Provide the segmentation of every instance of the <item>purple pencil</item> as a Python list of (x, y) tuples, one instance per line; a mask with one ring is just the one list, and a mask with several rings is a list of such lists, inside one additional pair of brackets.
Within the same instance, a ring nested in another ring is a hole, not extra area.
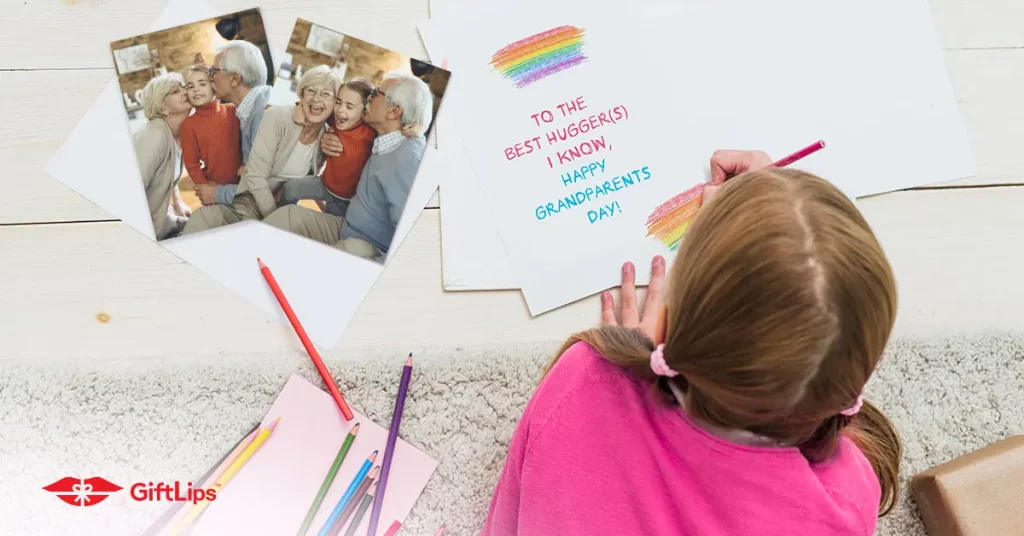
[(378, 489), (374, 499), (367, 535), (376, 536), (384, 497), (400, 423), (412, 370), (412, 354), (410, 353), (403, 369), (392, 420), (387, 442), (378, 485)]

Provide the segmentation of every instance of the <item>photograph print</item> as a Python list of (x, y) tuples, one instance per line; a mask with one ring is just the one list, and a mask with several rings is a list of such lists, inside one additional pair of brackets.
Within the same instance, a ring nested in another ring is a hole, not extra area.
[(163, 120), (162, 140), (151, 141), (135, 134), (135, 146), (159, 240), (182, 237), (252, 219), (381, 264), (386, 260), (398, 222), (406, 211), (423, 207), (406, 207), (449, 77), (447, 71), (317, 24), (298, 19), (276, 73), (266, 73), (269, 57), (261, 44), (238, 38), (214, 45), (212, 61), (172, 67), (180, 77), (141, 95), (150, 99), (147, 120)]
[(243, 164), (258, 127), (257, 110), (266, 106), (273, 80), (273, 66), (262, 16), (258, 9), (250, 9), (113, 42), (111, 49), (156, 239), (160, 240), (179, 235), (192, 214), (219, 193), (222, 199), (239, 184), (244, 169)]

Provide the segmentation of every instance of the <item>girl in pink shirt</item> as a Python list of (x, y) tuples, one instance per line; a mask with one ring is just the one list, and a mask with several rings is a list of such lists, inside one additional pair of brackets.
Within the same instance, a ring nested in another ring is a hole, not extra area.
[[(601, 297), (605, 325), (571, 336), (549, 368), (518, 423), (482, 534), (487, 535), (702, 535), (870, 535), (896, 501), (901, 444), (892, 424), (877, 408), (862, 399), (862, 389), (882, 357), (896, 314), (896, 290), (890, 266), (871, 229), (851, 201), (830, 183), (798, 170), (766, 168), (772, 161), (765, 153), (719, 152), (712, 158), (713, 182), (706, 190), (705, 206), (691, 225), (673, 263), (669, 290), (662, 296), (666, 261), (656, 257), (643, 316), (637, 313), (634, 269), (628, 262), (623, 269), (621, 320), (616, 319), (614, 300), (608, 292)], [(725, 173), (741, 173), (725, 183)]]

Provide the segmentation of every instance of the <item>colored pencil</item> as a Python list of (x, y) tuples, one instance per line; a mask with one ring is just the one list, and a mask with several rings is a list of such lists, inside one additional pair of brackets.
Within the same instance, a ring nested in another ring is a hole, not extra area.
[[(266, 441), (273, 432), (280, 420), (280, 417), (266, 427), (260, 430), (254, 439), (241, 453), (238, 457), (213, 484), (210, 488), (219, 492), (234, 476)], [(172, 532), (172, 536), (178, 534), (193, 521), (210, 503), (210, 499), (206, 499), (196, 504), (187, 516), (181, 520)]]
[(332, 464), (308, 512), (298, 532), (298, 536), (304, 536), (307, 532), (329, 489), (336, 476), (337, 472), (350, 449), (359, 429), (359, 423), (356, 423), (347, 435)]
[(398, 531), (403, 524), (398, 521), (396, 519), (385, 533), (384, 536), (394, 536)]
[[(354, 535), (366, 512), (372, 503), (375, 494), (377, 489), (376, 481), (373, 486), (371, 486), (361, 501), (349, 527), (346, 531), (345, 536), (352, 536)], [(336, 536), (336, 533), (331, 535), (332, 536)]]
[(338, 518), (348, 503), (353, 497), (356, 490), (365, 478), (377, 456), (378, 452), (375, 450), (364, 462), (343, 495), (318, 533), (318, 536), (327, 536)]
[(435, 536), (443, 536), (444, 533), (446, 529), (446, 524), (443, 524), (438, 530), (435, 534)]
[(339, 390), (333, 378), (327, 369), (315, 347), (310, 340), (269, 268), (262, 260), (257, 258), (260, 270), (293, 327), (320, 375), (347, 422), (353, 420), (353, 414)]
[(773, 163), (771, 167), (785, 167), (814, 153), (824, 148), (826, 143), (822, 140), (816, 142), (796, 152)]
[[(198, 484), (191, 486), (195, 489), (208, 488), (217, 477), (236, 459), (238, 455), (254, 438), (260, 427), (260, 423), (258, 423), (242, 438), (211, 467), (201, 476), (193, 481)], [(150, 526), (142, 536), (151, 536), (164, 533), (166, 529), (173, 526), (188, 510), (186, 502), (176, 502), (173, 506), (160, 517), (155, 523)], [(200, 487), (199, 482), (203, 483)]]
[(376, 536), (383, 501), (385, 493), (399, 428), (412, 371), (412, 354), (410, 353), (403, 369), (388, 437), (382, 465), (382, 471), (378, 488), (378, 492), (375, 496), (367, 534), (371, 536)]
[(329, 536), (335, 536), (339, 533), (358, 506), (361, 501), (367, 493), (370, 487), (375, 483), (380, 471), (380, 466), (375, 466), (363, 481), (334, 524)]

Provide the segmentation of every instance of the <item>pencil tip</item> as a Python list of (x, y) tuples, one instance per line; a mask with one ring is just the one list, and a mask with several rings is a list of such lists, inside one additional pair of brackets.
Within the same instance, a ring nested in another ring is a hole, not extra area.
[(371, 462), (375, 461), (376, 458), (378, 454), (378, 450), (375, 450), (369, 457), (369, 458)]
[(264, 267), (265, 265), (263, 261), (262, 261), (260, 257), (257, 257), (257, 260), (260, 267)]
[(360, 425), (361, 424), (357, 422), (350, 431), (351, 434), (355, 434), (358, 432)]
[(405, 364), (405, 366), (411, 366), (412, 364), (412, 354), (410, 354)]

